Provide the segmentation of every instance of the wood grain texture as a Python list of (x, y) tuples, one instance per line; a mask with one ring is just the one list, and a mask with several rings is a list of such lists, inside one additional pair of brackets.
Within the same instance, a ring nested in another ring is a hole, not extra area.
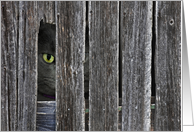
[(155, 25), (156, 33), (156, 42), (155, 67), (156, 95), (156, 99), (155, 128), (153, 128), (157, 131), (181, 131), (181, 1), (175, 2), (170, 2), (164, 1), (166, 2), (156, 2), (156, 11), (155, 9), (156, 15), (156, 27)]
[(122, 131), (150, 131), (150, 117), (151, 109), (150, 111), (151, 97), (151, 54), (152, 46), (151, 48), (152, 34), (152, 2), (131, 2), (121, 2), (120, 21), (120, 41), (122, 56), (121, 54), (122, 62)]
[(37, 23), (37, 8), (36, 2), (1, 2), (2, 9), (2, 56), (2, 77), (3, 81), (1, 89), (2, 89), (2, 107), (1, 120), (2, 130), (8, 130), (12, 131), (17, 130), (35, 130), (36, 122), (36, 101), (37, 79), (37, 30), (38, 32)]
[(85, 113), (84, 109), (85, 105), (84, 100), (84, 69), (83, 65), (85, 58), (85, 2), (79, 2), (55, 2), (56, 16), (56, 24), (57, 28), (56, 33), (56, 60), (56, 73), (57, 77), (56, 78), (56, 99), (57, 103), (56, 120), (56, 130), (65, 131), (81, 131), (85, 129)]
[(19, 51), (18, 60), (18, 130), (31, 130), (31, 131), (36, 129), (36, 105), (37, 85), (37, 48), (38, 36), (37, 31), (38, 33), (37, 20), (37, 3), (35, 2), (19, 2), (19, 38), (18, 53)]
[(17, 22), (18, 16), (18, 2), (13, 2), (9, 1), (11, 2), (1, 2), (1, 130), (4, 131), (13, 130), (17, 130), (17, 120), (16, 122), (17, 116), (17, 67), (17, 63), (18, 63), (17, 59), (18, 55), (17, 56), (18, 38), (17, 40), (18, 32), (18, 20)]
[(112, 130), (117, 131), (118, 126), (118, 114), (117, 110), (118, 104), (118, 66), (119, 44), (119, 35), (118, 31), (119, 27), (119, 2), (116, 1), (112, 2), (95, 2), (91, 1), (93, 2), (89, 2), (89, 11), (88, 9), (89, 15), (89, 131), (108, 131)]
[(37, 118), (36, 131), (55, 131), (56, 127), (55, 128), (56, 124), (56, 116), (55, 118), (56, 110), (56, 102), (54, 101), (38, 101), (37, 104)]
[(38, 10), (38, 14), (39, 22), (39, 24), (41, 20), (42, 20), (47, 23), (54, 24), (55, 24), (55, 1), (37, 1)]

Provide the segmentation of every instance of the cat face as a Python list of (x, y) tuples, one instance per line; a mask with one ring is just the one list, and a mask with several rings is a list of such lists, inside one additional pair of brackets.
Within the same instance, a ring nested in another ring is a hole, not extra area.
[(55, 25), (51, 24), (45, 24), (41, 21), (38, 37), (38, 100), (43, 100), (47, 101), (48, 100), (53, 100), (48, 97), (42, 95), (46, 95), (54, 97), (55, 95)]

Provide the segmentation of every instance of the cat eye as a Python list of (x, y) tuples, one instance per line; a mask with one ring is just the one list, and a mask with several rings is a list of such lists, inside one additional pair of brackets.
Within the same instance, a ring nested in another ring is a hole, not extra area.
[(43, 54), (43, 58), (45, 62), (50, 63), (52, 63), (54, 60), (54, 56), (53, 56), (50, 54)]

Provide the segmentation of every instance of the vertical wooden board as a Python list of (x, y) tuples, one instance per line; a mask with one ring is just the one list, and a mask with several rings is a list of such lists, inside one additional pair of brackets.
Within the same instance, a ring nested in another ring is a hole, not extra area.
[(11, 131), (20, 130), (35, 130), (36, 120), (36, 99), (37, 77), (37, 30), (36, 26), (37, 18), (36, 2), (1, 2), (2, 9), (2, 43), (2, 63), (1, 61), (2, 69), (2, 73), (1, 77), (3, 82), (1, 86), (2, 94), (1, 102), (2, 104), (1, 120), (2, 130), (7, 130)]
[(12, 131), (17, 130), (17, 69), (17, 62), (18, 58), (17, 54), (18, 40), (17, 35), (18, 37), (18, 2), (14, 2), (8, 1), (10, 2), (1, 2), (1, 130), (4, 131)]
[(84, 69), (83, 65), (85, 58), (85, 2), (79, 2), (55, 2), (56, 22), (56, 28), (57, 26), (56, 35), (56, 76), (57, 74), (56, 81), (56, 110), (56, 130), (76, 131), (78, 130), (81, 131), (85, 129), (85, 113), (84, 109), (85, 105), (84, 100)]
[(155, 27), (156, 31), (155, 66), (155, 70), (156, 92), (156, 102), (155, 125), (155, 131), (181, 131), (181, 1), (175, 2), (170, 2), (164, 1), (166, 2), (156, 2), (156, 9), (155, 11), (156, 15), (155, 17), (156, 21), (156, 25)]
[(21, 2), (20, 0), (19, 5), (19, 34), (18, 43), (19, 41), (18, 50), (18, 81), (18, 103), (18, 114), (18, 130), (22, 131), (23, 130), (32, 130), (30, 131), (36, 130), (36, 106), (37, 84), (37, 52), (38, 34), (37, 34), (39, 30), (37, 24), (37, 2)]
[(141, 2), (121, 2), (120, 21), (120, 41), (122, 56), (121, 54), (122, 62), (122, 131), (150, 131), (150, 115), (151, 111), (150, 107), (151, 101), (151, 60), (152, 46), (151, 48), (152, 40), (152, 2)]
[(119, 31), (118, 33), (119, 25), (119, 2), (115, 1), (111, 2), (97, 2), (91, 1), (93, 2), (89, 2), (89, 11), (88, 9), (89, 17), (89, 130), (91, 131), (95, 130), (96, 131), (108, 131), (112, 130), (117, 131), (118, 125), (118, 113), (117, 109), (118, 105), (118, 66), (119, 44)]

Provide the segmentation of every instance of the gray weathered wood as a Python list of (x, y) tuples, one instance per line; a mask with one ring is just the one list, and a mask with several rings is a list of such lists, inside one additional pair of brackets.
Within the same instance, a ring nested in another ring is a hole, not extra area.
[(122, 131), (150, 131), (150, 117), (151, 109), (150, 111), (151, 97), (151, 56), (152, 24), (152, 2), (131, 2), (121, 2), (120, 21), (120, 41), (122, 56), (121, 54), (122, 60)]
[(61, 1), (55, 3), (56, 23), (57, 28), (56, 33), (56, 64), (57, 68), (56, 73), (57, 77), (56, 78), (56, 106), (56, 130), (69, 131), (74, 130), (74, 131), (78, 130), (81, 131), (85, 129), (84, 119), (85, 115), (84, 108), (84, 72), (83, 65), (85, 58), (85, 2), (65, 2)]
[(89, 11), (88, 9), (89, 17), (89, 75), (89, 130), (91, 131), (95, 130), (96, 131), (105, 131), (111, 130), (117, 131), (118, 126), (118, 114), (117, 110), (118, 104), (118, 66), (119, 44), (119, 31), (118, 33), (119, 25), (119, 2), (115, 1), (111, 2), (97, 2), (91, 1), (93, 2), (89, 2)]
[(43, 21), (47, 23), (54, 24), (55, 22), (55, 2), (53, 1), (37, 1), (38, 10), (38, 14), (39, 22), (38, 20), (39, 24), (42, 19), (43, 19)]
[[(89, 47), (87, 46), (85, 51), (85, 33), (86, 21), (85, 17), (86, 11), (85, 2), (39, 2), (1, 2), (1, 107), (1, 130), (8, 130), (12, 131), (17, 130), (70, 130), (85, 130), (84, 87), (90, 87), (89, 110), (86, 114), (89, 115), (89, 130), (118, 130), (118, 125), (120, 130), (150, 130), (151, 123), (150, 118), (151, 81), (151, 57), (152, 50), (156, 50), (154, 54), (155, 58), (152, 62), (155, 62), (155, 77), (153, 74), (152, 79), (155, 78), (156, 88), (156, 106), (154, 120), (154, 130), (181, 130), (181, 25), (181, 2), (156, 2), (155, 18), (155, 23), (153, 23), (152, 12), (152, 2), (121, 2), (119, 10), (119, 2), (89, 2), (89, 8), (88, 12), (89, 22)], [(57, 27), (56, 41), (57, 45), (56, 61), (57, 69), (56, 87), (57, 91), (57, 100), (56, 104), (57, 112), (55, 117), (55, 102), (45, 103), (39, 102), (36, 108), (37, 82), (37, 45), (39, 26), (41, 19), (47, 23), (56, 23)], [(120, 54), (122, 73), (122, 109), (119, 114), (122, 118), (122, 129), (120, 126), (121, 118), (118, 119), (118, 86), (119, 40), (120, 42)], [(151, 45), (152, 35), (156, 31), (156, 48), (152, 49)], [(152, 33), (152, 23), (155, 24), (154, 31)], [(89, 59), (85, 58), (85, 52)], [(120, 9), (120, 23), (119, 20), (119, 11)], [(87, 70), (89, 65), (89, 72)], [(88, 86), (88, 79), (90, 81)], [(84, 67), (84, 61), (86, 62)]]
[(37, 79), (37, 30), (38, 32), (37, 23), (37, 6), (36, 2), (1, 2), (2, 9), (2, 43), (2, 63), (2, 88), (1, 86), (2, 94), (2, 103), (1, 122), (2, 130), (8, 130), (12, 131), (17, 130), (35, 130), (36, 122), (36, 101)]
[(55, 101), (38, 101), (37, 104), (37, 118), (36, 131), (55, 131), (56, 127), (56, 120), (55, 116), (56, 112), (56, 105)]
[(17, 120), (16, 122), (17, 116), (17, 110), (18, 112), (17, 105), (17, 63), (18, 58), (17, 51), (18, 43), (17, 39), (18, 31), (18, 2), (14, 2), (8, 1), (10, 2), (1, 2), (1, 130), (4, 131), (13, 130), (17, 130)]
[(156, 2), (156, 18), (155, 16), (156, 22), (156, 27), (155, 25), (156, 33), (155, 63), (156, 93), (156, 99), (155, 128), (153, 128), (157, 131), (181, 131), (181, 1), (175, 2), (164, 1), (166, 2)]
[(19, 51), (18, 58), (18, 130), (35, 130), (36, 128), (36, 102), (37, 82), (37, 50), (38, 36), (37, 31), (38, 33), (37, 18), (37, 3), (35, 2), (19, 2), (19, 38), (18, 53)]

